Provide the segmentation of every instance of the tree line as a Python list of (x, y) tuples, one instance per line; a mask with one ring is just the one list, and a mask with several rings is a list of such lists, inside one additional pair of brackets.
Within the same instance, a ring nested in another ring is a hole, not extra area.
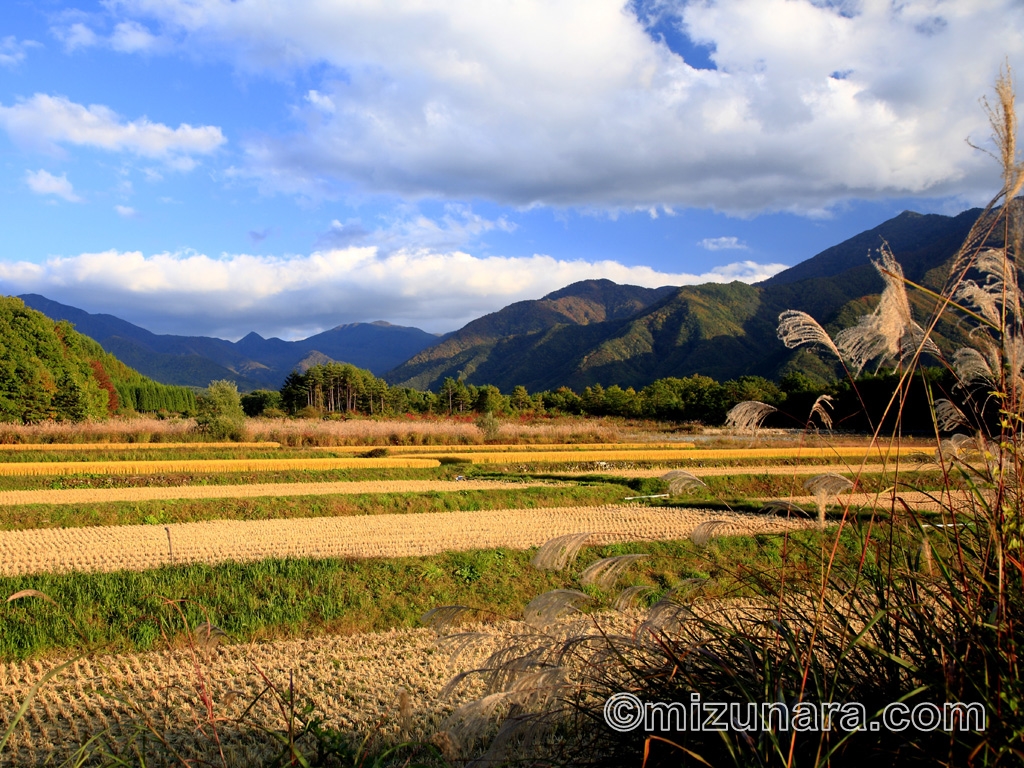
[[(291, 415), (317, 417), (332, 414), (373, 416), (409, 414), (513, 416), (527, 414), (613, 416), (719, 425), (724, 423), (728, 410), (741, 401), (758, 400), (779, 409), (766, 422), (765, 426), (792, 427), (804, 426), (818, 397), (828, 395), (828, 412), (837, 428), (864, 431), (880, 420), (897, 385), (898, 375), (890, 369), (862, 376), (855, 382), (826, 383), (797, 372), (786, 375), (777, 383), (760, 376), (745, 376), (723, 382), (699, 374), (659, 379), (640, 389), (595, 384), (578, 393), (567, 387), (532, 393), (520, 385), (505, 394), (493, 385), (472, 385), (449, 376), (435, 392), (391, 386), (367, 370), (345, 363), (329, 363), (290, 373), (280, 391), (258, 390), (242, 396), (241, 402), (246, 415)], [(931, 423), (924, 383), (949, 398), (952, 382), (941, 369), (927, 369), (912, 387), (912, 396), (903, 407), (905, 429), (927, 429)]]

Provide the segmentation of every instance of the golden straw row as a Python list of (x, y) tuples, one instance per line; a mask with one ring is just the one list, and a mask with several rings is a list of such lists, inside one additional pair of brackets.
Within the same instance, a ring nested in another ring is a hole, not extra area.
[(205, 473), (266, 472), (296, 470), (325, 470), (359, 468), (431, 468), (440, 466), (438, 459), (415, 457), (373, 458), (347, 458), (248, 459), (170, 460), (136, 461), (47, 462), (0, 463), (0, 475), (14, 476), (35, 475), (71, 475), (76, 474), (127, 475), (174, 473)]
[[(877, 449), (862, 447), (833, 447), (827, 448), (794, 447), (790, 448), (718, 449), (690, 449), (685, 451), (661, 450), (622, 450), (616, 449), (584, 451), (526, 451), (491, 453), (475, 453), (465, 452), (460, 449), (449, 452), (439, 449), (427, 453), (425, 457), (457, 459), (468, 463), (481, 464), (593, 462), (608, 461), (679, 461), (766, 459), (772, 458), (795, 459), (823, 459), (850, 458), (858, 461), (869, 459), (876, 461), (887, 456)], [(899, 454), (894, 450), (888, 453), (888, 458), (895, 459)]]
[(77, 504), (180, 499), (198, 499), (305, 496), (473, 491), (533, 487), (550, 484), (530, 482), (512, 484), (500, 481), (466, 481), (397, 480), (385, 481), (310, 483), (268, 483), (237, 485), (194, 485), (184, 486), (0, 491), (0, 507), (31, 504)]
[(604, 506), (432, 513), (413, 515), (375, 515), (352, 517), (246, 521), (225, 520), (174, 524), (0, 531), (0, 574), (8, 576), (65, 571), (102, 572), (149, 569), (174, 564), (258, 561), (269, 558), (393, 558), (481, 548), (530, 548), (562, 534), (592, 532), (596, 543), (657, 539), (685, 539), (698, 524), (712, 520), (726, 521), (716, 533), (726, 535), (778, 532), (807, 526), (806, 522), (770, 516), (677, 509), (657, 509), (635, 506)]
[[(669, 449), (692, 450), (696, 445), (691, 442), (673, 442), (601, 443), (578, 444), (574, 443), (549, 444), (506, 444), (502, 443), (455, 445), (419, 445), (379, 446), (387, 449), (390, 455), (398, 455), (455, 451), (461, 453), (474, 453), (568, 451), (644, 450), (655, 449)], [(307, 449), (327, 451), (347, 450), (358, 451), (366, 448), (350, 446), (318, 446)]]

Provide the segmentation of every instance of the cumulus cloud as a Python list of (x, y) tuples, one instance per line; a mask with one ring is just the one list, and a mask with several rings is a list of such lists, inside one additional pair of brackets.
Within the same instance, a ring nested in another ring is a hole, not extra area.
[(70, 202), (82, 202), (82, 198), (74, 192), (73, 186), (64, 173), (58, 177), (51, 174), (43, 169), (36, 171), (27, 171), (25, 175), (26, 184), (33, 193), (43, 195), (53, 195), (64, 199)]
[(474, 212), (471, 205), (451, 203), (444, 205), (443, 215), (436, 218), (427, 217), (413, 206), (399, 206), (395, 213), (379, 217), (380, 226), (372, 230), (366, 229), (362, 221), (351, 219), (343, 223), (335, 218), (326, 231), (317, 238), (317, 248), (345, 247), (354, 244), (377, 245), (385, 252), (403, 249), (453, 250), (475, 241), (487, 232), (498, 231), (509, 233), (514, 231), (518, 226), (504, 215), (494, 219), (489, 219)]
[(115, 213), (124, 218), (137, 218), (139, 215), (136, 209), (132, 207), (118, 204), (114, 206)]
[(159, 38), (152, 34), (145, 26), (133, 21), (128, 21), (116, 25), (109, 39), (109, 43), (114, 50), (127, 53), (151, 51), (159, 45)]
[(21, 63), (25, 58), (29, 48), (40, 46), (38, 42), (30, 40), (19, 41), (13, 36), (6, 36), (0, 39), (0, 66), (14, 67)]
[(919, 195), (984, 194), (997, 177), (987, 160), (964, 143), (966, 136), (982, 142), (989, 131), (977, 103), (1006, 59), (1017, 64), (1024, 56), (1024, 37), (1009, 19), (1019, 16), (1019, 0), (954, 3), (925, 0), (835, 3), (812, 0), (661, 0), (676, 36), (709, 62), (688, 61), (648, 27), (623, 0), (523, 0), (498, 6), (467, 0), (425, 5), (414, 0), (391, 3), (195, 2), (191, 0), (137, 0), (112, 6), (132, 18), (155, 24), (190, 49), (227, 57), (243, 69), (274, 72), (306, 67), (323, 79), (296, 110), (307, 122), (292, 135), (266, 135), (249, 140), (247, 172), (260, 178), (266, 188), (322, 196), (355, 189), (461, 199), (486, 197), (506, 204), (615, 207), (702, 206), (744, 215), (769, 210), (815, 212), (844, 199)]
[(519, 300), (534, 299), (579, 280), (599, 278), (648, 287), (739, 280), (756, 282), (780, 271), (785, 265), (745, 262), (719, 267), (705, 274), (666, 273), (642, 266), (627, 266), (614, 261), (559, 260), (546, 255), (519, 258), (474, 256), (465, 252), (404, 249), (385, 254), (374, 247), (351, 247), (286, 257), (239, 254), (215, 258), (195, 252), (144, 254), (112, 250), (51, 259), (43, 263), (0, 263), (0, 283), (6, 293), (34, 292), (94, 312), (111, 312), (157, 332), (190, 333), (238, 338), (254, 329), (265, 336), (303, 337), (340, 323), (382, 319), (440, 332), (452, 330), (479, 316)]
[(168, 49), (169, 42), (162, 39), (143, 24), (135, 20), (128, 20), (116, 23), (107, 33), (104, 16), (97, 14), (91, 14), (75, 9), (67, 9), (57, 15), (56, 23), (51, 27), (52, 34), (62, 42), (66, 52), (73, 53), (80, 49), (96, 47), (106, 47), (122, 53), (142, 53)]
[(20, 146), (60, 155), (62, 144), (92, 147), (114, 152), (125, 152), (139, 156), (160, 160), (170, 167), (186, 171), (196, 164), (192, 156), (211, 154), (226, 141), (220, 128), (215, 126), (193, 126), (184, 123), (175, 128), (152, 122), (144, 117), (131, 121), (125, 121), (111, 109), (102, 105), (83, 106), (64, 97), (38, 93), (28, 99), (19, 101), (11, 106), (0, 105), (0, 124)]
[(731, 250), (747, 250), (748, 246), (740, 241), (736, 236), (723, 236), (714, 238), (705, 238), (699, 241), (698, 245), (703, 248), (710, 251)]
[(87, 48), (97, 45), (101, 39), (87, 24), (78, 21), (57, 27), (52, 30), (55, 35), (63, 44), (66, 51), (70, 53), (81, 48)]
[(333, 114), (336, 110), (336, 106), (331, 98), (322, 94), (316, 90), (309, 90), (306, 96), (306, 100), (312, 105), (319, 110), (326, 113)]

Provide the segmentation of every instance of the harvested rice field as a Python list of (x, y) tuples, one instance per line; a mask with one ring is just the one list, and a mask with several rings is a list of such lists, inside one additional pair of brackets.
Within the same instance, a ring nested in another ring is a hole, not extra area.
[(185, 524), (0, 531), (0, 575), (9, 576), (47, 572), (140, 570), (192, 563), (246, 562), (274, 558), (389, 558), (486, 548), (527, 549), (560, 535), (590, 531), (599, 542), (686, 538), (699, 524), (713, 520), (725, 520), (719, 535), (737, 535), (780, 532), (806, 527), (808, 523), (777, 517), (683, 509), (654, 509), (637, 506), (612, 506), (439, 513), (403, 516), (399, 525), (392, 515), (354, 517), (261, 521), (211, 521)]
[[(818, 522), (801, 517), (710, 509), (681, 495), (665, 499), (664, 467), (684, 467), (697, 477), (775, 475), (793, 478), (825, 471), (879, 473), (895, 458), (861, 444), (840, 447), (698, 448), (691, 441), (549, 444), (545, 445), (387, 446), (385, 455), (359, 456), (361, 448), (277, 448), (274, 443), (222, 446), (166, 443), (21, 446), (0, 450), (0, 472), (15, 489), (0, 491), (0, 510), (68, 507), (81, 520), (110, 504), (178, 503), (189, 500), (292, 499), (449, 495), (452, 508), (401, 515), (393, 502), (380, 511), (315, 516), (301, 509), (275, 519), (235, 519), (235, 513), (146, 525), (79, 523), (0, 531), (0, 576), (9, 580), (175, 572), (199, 566), (253, 567), (254, 584), (268, 583), (258, 570), (266, 562), (375, 562), (359, 600), (368, 600), (386, 623), (387, 564), (471, 551), (483, 554), (445, 571), (435, 564), (423, 565), (420, 586), (429, 596), (431, 579), (442, 578), (447, 590), (473, 587), (486, 560), (501, 572), (502, 553), (531, 550), (559, 535), (589, 533), (588, 546), (641, 546), (639, 542), (679, 542), (714, 521), (714, 537), (781, 542), (783, 534), (813, 530)], [(158, 641), (154, 653), (86, 654), (42, 688), (0, 755), (0, 762), (21, 764), (58, 763), (99, 732), (124, 742), (140, 724), (150, 723), (185, 755), (220, 762), (210, 739), (210, 714), (232, 718), (267, 685), (262, 675), (285, 691), (292, 680), (329, 724), (357, 738), (371, 733), (383, 743), (410, 737), (428, 739), (457, 701), (442, 702), (436, 697), (454, 672), (429, 631), (403, 629), (374, 634), (349, 634), (342, 632), (253, 644), (229, 642), (193, 656), (177, 637)], [(65, 651), (0, 659), (0, 706), (13, 713), (36, 681), (70, 655)], [(60, 451), (127, 451), (169, 448), (199, 452), (213, 448), (242, 449), (238, 458), (199, 459), (63, 460)], [(253, 765), (267, 757), (268, 739), (256, 727), (241, 728), (226, 721), (218, 729), (227, 765)], [(525, 506), (528, 492), (542, 488), (611, 488), (623, 502), (593, 504), (583, 492), (553, 506)], [(281, 715), (268, 696), (248, 713), (264, 727), (281, 728)], [(296, 476), (350, 469), (355, 479), (293, 483)], [(487, 509), (480, 497), (520, 492), (519, 504)], [(245, 451), (286, 450), (288, 459), (246, 458)], [(42, 597), (16, 603), (26, 621)], [(295, 599), (257, 591), (270, 613), (276, 600)], [(272, 627), (273, 618), (264, 618), (274, 639), (298, 630)], [(23, 459), (34, 451), (53, 451), (50, 462)], [(401, 470), (430, 471), (429, 479), (402, 478)], [(862, 502), (859, 496), (843, 494), (829, 502)], [(584, 466), (583, 470), (552, 472), (552, 465)], [(203, 597), (177, 593), (172, 598), (202, 602)], [(55, 647), (72, 649), (75, 640), (65, 638)], [(75, 588), (85, 595), (95, 588), (85, 582)], [(649, 573), (656, 583), (671, 572)], [(353, 456), (325, 457), (324, 449)], [(851, 463), (822, 467), (823, 460)], [(59, 607), (63, 594), (48, 595)], [(434, 605), (428, 599), (416, 615)]]
[[(318, 711), (330, 713), (330, 725), (357, 734), (381, 728), (381, 736), (396, 741), (402, 737), (401, 693), (404, 689), (409, 700), (407, 735), (427, 739), (457, 702), (440, 702), (438, 695), (452, 673), (447, 654), (437, 649), (435, 633), (425, 629), (345, 637), (331, 636), (250, 646), (225, 646), (195, 658), (187, 650), (81, 659), (44, 687), (2, 755), (4, 765), (59, 764), (95, 734), (108, 730), (112, 739), (124, 739), (144, 717), (189, 757), (219, 763), (217, 748), (208, 726), (202, 732), (195, 726), (207, 720), (207, 711), (195, 688), (200, 673), (209, 690), (215, 716), (237, 717), (266, 685), (258, 669), (284, 691), (294, 679), (300, 700), (312, 702)], [(263, 735), (222, 723), (218, 732), (229, 766), (259, 766), (275, 754)], [(0, 664), (0, 709), (13, 713), (31, 688), (51, 665), (37, 662)], [(252, 711), (253, 719), (279, 728), (284, 725), (269, 696)], [(117, 700), (133, 702), (134, 710)]]

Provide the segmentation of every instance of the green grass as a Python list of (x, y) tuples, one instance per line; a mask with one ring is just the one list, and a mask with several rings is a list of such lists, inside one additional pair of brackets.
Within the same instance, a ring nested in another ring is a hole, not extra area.
[(593, 485), (518, 487), (477, 491), (435, 491), (416, 493), (384, 493), (212, 499), (185, 499), (57, 505), (32, 504), (4, 508), (0, 530), (23, 530), (37, 528), (64, 528), (106, 525), (159, 524), (213, 520), (261, 520), (387, 514), (416, 514), (453, 511), (600, 505), (620, 502), (635, 491), (624, 485), (599, 484)]
[[(725, 597), (752, 593), (732, 576), (763, 572), (767, 582), (785, 560), (791, 580), (802, 576), (813, 582), (816, 533), (801, 533), (797, 537), (771, 536), (723, 538), (700, 550), (689, 541), (636, 543), (586, 548), (573, 568), (556, 574), (537, 571), (528, 563), (533, 551), (479, 550), (414, 558), (347, 560), (284, 559), (245, 564), (196, 565), (103, 574), (52, 574), (0, 579), (0, 597), (31, 588), (52, 597), (56, 605), (35, 597), (0, 605), (0, 659), (9, 660), (83, 651), (135, 652), (180, 643), (185, 627), (166, 601), (178, 600), (191, 627), (208, 620), (225, 630), (233, 642), (374, 631), (419, 626), (419, 617), (430, 608), (454, 603), (487, 609), (486, 616), (515, 617), (534, 596), (553, 588), (576, 588), (581, 570), (600, 557), (644, 552), (649, 558), (631, 567), (618, 586), (647, 584), (662, 592), (689, 578), (714, 578), (710, 596)], [(590, 588), (596, 607), (608, 606), (614, 595)]]

